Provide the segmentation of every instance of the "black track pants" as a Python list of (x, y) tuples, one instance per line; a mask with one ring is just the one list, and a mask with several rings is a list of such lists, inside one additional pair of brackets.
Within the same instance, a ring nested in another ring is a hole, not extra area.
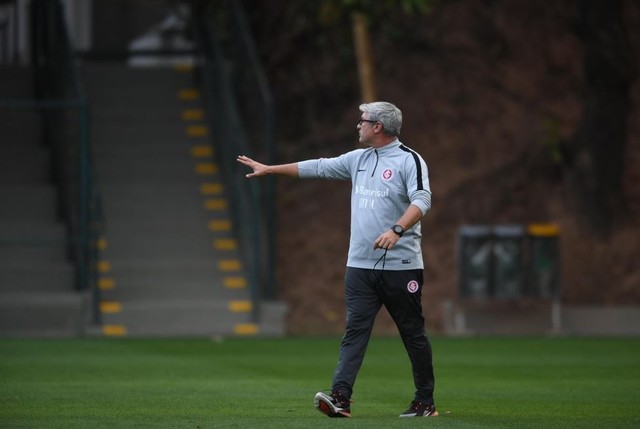
[(433, 404), (434, 377), (431, 346), (425, 331), (425, 322), (422, 312), (421, 296), (423, 280), (423, 270), (385, 271), (347, 267), (345, 279), (345, 294), (347, 313), (346, 326), (339, 353), (339, 361), (334, 375), (332, 388), (350, 397), (368, 345), (375, 319), (382, 305), (385, 306), (397, 326), (411, 362), (416, 390), (414, 399)]

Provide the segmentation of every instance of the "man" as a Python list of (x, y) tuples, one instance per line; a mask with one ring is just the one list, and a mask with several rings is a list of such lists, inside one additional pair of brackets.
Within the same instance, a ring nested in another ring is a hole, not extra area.
[(352, 181), (351, 216), (351, 235), (345, 279), (345, 292), (347, 312), (346, 325), (330, 394), (319, 392), (314, 399), (316, 409), (330, 417), (351, 417), (350, 400), (357, 375), (361, 366), (377, 313), (383, 304), (396, 324), (411, 362), (416, 390), (412, 404), (400, 417), (438, 416), (433, 399), (434, 381), (431, 346), (425, 331), (421, 297), (423, 282), (423, 268), (420, 220), (431, 207), (431, 195), (426, 164), (420, 155), (403, 145), (398, 139), (402, 123), (402, 112), (390, 102), (374, 102), (360, 105), (361, 116), (357, 125), (360, 143), (369, 147), (351, 151), (335, 158), (308, 160), (290, 164), (264, 165), (244, 156), (239, 156), (238, 161), (254, 170), (246, 178), (275, 174), (304, 178), (342, 179)]

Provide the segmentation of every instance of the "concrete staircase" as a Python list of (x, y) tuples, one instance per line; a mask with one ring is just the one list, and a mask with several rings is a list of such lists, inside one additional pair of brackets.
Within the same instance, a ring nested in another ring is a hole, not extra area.
[[(71, 337), (83, 334), (86, 324), (86, 296), (74, 290), (74, 268), (67, 256), (66, 226), (58, 217), (57, 190), (51, 179), (50, 151), (41, 145), (41, 134), (40, 117), (35, 109), (26, 108), (0, 109), (0, 337)], [(28, 69), (5, 67), (0, 70), (0, 99), (29, 99), (33, 96), (31, 87), (32, 79)]]
[(123, 335), (137, 337), (164, 336), (282, 335), (284, 331), (284, 308), (278, 304), (265, 306), (263, 324), (253, 319), (249, 288), (233, 233), (234, 223), (229, 210), (226, 193), (202, 111), (202, 100), (198, 93), (193, 70), (176, 68), (133, 68), (117, 63), (88, 63), (83, 68), (92, 115), (92, 139), (98, 180), (101, 189), (106, 227), (101, 246), (100, 282), (103, 331), (104, 335)]

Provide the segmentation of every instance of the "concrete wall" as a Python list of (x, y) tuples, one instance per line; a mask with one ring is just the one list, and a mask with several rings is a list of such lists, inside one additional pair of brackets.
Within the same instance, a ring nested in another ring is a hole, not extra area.
[(456, 335), (542, 335), (546, 334), (565, 335), (626, 336), (640, 336), (640, 307), (608, 307), (565, 305), (547, 300), (531, 300), (527, 301), (477, 301), (447, 302), (443, 304), (443, 326), (445, 334)]

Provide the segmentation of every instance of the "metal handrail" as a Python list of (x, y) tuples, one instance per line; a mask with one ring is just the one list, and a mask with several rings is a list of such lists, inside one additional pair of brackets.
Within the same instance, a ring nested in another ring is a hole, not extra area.
[(0, 13), (3, 13), (0, 17), (0, 64), (16, 64), (18, 61), (18, 38), (19, 28), (18, 9), (17, 0), (0, 2)]
[(101, 322), (101, 314), (99, 310), (100, 290), (97, 285), (98, 275), (97, 265), (98, 261), (97, 242), (102, 237), (103, 217), (101, 200), (93, 167), (90, 136), (90, 126), (89, 105), (78, 65), (73, 56), (67, 25), (64, 17), (62, 3), (56, 2), (55, 12), (58, 29), (63, 41), (62, 45), (65, 63), (69, 66), (73, 88), (73, 93), (77, 102), (79, 144), (77, 149), (79, 153), (79, 184), (78, 209), (79, 213), (77, 266), (78, 270), (78, 289), (91, 291), (93, 299), (93, 322), (97, 324)]
[(83, 291), (91, 291), (94, 303), (92, 313), (94, 322), (98, 322), (100, 315), (97, 307), (99, 299), (96, 276), (97, 255), (91, 250), (99, 235), (94, 226), (98, 221), (99, 196), (94, 189), (90, 144), (89, 108), (78, 66), (74, 59), (63, 11), (62, 3), (58, 0), (32, 0), (29, 19), (29, 30), (31, 34), (31, 58), (30, 65), (34, 71), (34, 99), (0, 100), (0, 108), (17, 109), (35, 109), (40, 113), (45, 130), (43, 137), (45, 144), (51, 147), (63, 218), (67, 226), (67, 244), (76, 269), (76, 289)]
[[(239, 43), (241, 49), (234, 50), (235, 54), (240, 54), (244, 59), (242, 68), (249, 70), (256, 84), (264, 110), (264, 128), (263, 154), (267, 164), (276, 164), (275, 140), (276, 136), (276, 110), (274, 98), (263, 67), (258, 55), (248, 22), (240, 1), (228, 0), (234, 25), (231, 27), (233, 36)], [(263, 292), (264, 297), (268, 299), (275, 299), (277, 295), (274, 266), (275, 261), (276, 213), (276, 182), (275, 177), (270, 176), (263, 179), (264, 189), (262, 204), (265, 210), (263, 231), (265, 248), (264, 253), (263, 281), (265, 286)]]
[(231, 191), (229, 196), (235, 219), (241, 219), (235, 230), (239, 237), (241, 251), (244, 261), (250, 263), (247, 269), (250, 291), (253, 304), (252, 314), (254, 322), (258, 321), (260, 312), (259, 301), (257, 263), (257, 256), (255, 252), (247, 252), (248, 249), (254, 249), (258, 246), (248, 246), (248, 241), (256, 241), (258, 238), (256, 222), (248, 216), (251, 211), (249, 201), (255, 200), (257, 183), (252, 183), (244, 186), (233, 179), (237, 177), (235, 164), (231, 162), (232, 152), (236, 150), (247, 151), (248, 147), (244, 130), (239, 124), (239, 118), (226, 73), (222, 67), (223, 62), (218, 41), (204, 14), (194, 12), (196, 36), (207, 105), (205, 107), (211, 111), (207, 118), (216, 117), (216, 123), (211, 124), (222, 160), (221, 164)]
[[(237, 155), (244, 154), (251, 155), (256, 152), (255, 142), (250, 138), (241, 113), (240, 101), (233, 89), (233, 81), (228, 70), (229, 60), (215, 31), (220, 30), (210, 9), (205, 9), (204, 2), (194, 0), (193, 21), (198, 51), (198, 56), (206, 98), (206, 108), (210, 110), (209, 118), (215, 118), (211, 125), (221, 159), (222, 170), (225, 177), (234, 218), (239, 220), (236, 231), (240, 244), (240, 250), (246, 264), (253, 304), (253, 319), (258, 322), (261, 298), (273, 299), (275, 294), (273, 284), (273, 213), (274, 195), (273, 188), (268, 192), (268, 185), (259, 181), (247, 181), (236, 160)], [(271, 127), (270, 135), (266, 137), (267, 144), (262, 148), (270, 153), (269, 159), (273, 160), (273, 136), (275, 128), (274, 116), (268, 120)], [(272, 107), (272, 98), (267, 97), (266, 103)], [(231, 7), (231, 15), (238, 11), (235, 7)], [(268, 88), (264, 88), (264, 94), (269, 94)], [(266, 211), (267, 217), (260, 214)]]

